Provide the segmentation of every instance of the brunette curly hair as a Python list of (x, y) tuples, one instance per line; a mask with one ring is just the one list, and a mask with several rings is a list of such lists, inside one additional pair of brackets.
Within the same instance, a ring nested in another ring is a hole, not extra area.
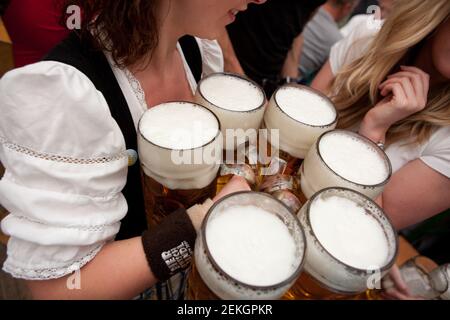
[(63, 10), (66, 17), (66, 10), (69, 6), (74, 5), (79, 6), (82, 13), (81, 30), (79, 30), (82, 36), (90, 38), (97, 49), (110, 52), (115, 63), (121, 67), (132, 65), (140, 61), (150, 58), (152, 50), (158, 45), (158, 26), (155, 15), (155, 0), (65, 0)]

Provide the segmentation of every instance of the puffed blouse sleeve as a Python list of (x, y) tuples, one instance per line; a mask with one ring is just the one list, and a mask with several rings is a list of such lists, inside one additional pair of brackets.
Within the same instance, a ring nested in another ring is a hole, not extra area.
[(4, 233), (10, 236), (7, 248), (7, 258), (2, 269), (17, 278), (40, 280), (59, 278), (77, 270), (93, 259), (105, 243), (113, 240), (120, 227), (120, 221), (127, 213), (127, 203), (121, 192), (126, 183), (127, 161), (124, 138), (117, 124), (111, 116), (106, 100), (86, 76), (71, 66), (56, 62), (41, 62), (11, 71), (0, 80), (0, 160), (5, 168), (5, 173), (0, 182), (0, 203), (10, 213), (2, 222), (1, 226)]

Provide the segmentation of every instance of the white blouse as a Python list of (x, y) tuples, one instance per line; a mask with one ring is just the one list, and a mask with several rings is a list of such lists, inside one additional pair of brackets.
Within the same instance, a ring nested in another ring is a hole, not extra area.
[[(113, 241), (120, 228), (120, 222), (127, 213), (127, 203), (121, 192), (126, 183), (128, 159), (123, 134), (110, 113), (106, 100), (85, 75), (73, 67), (59, 62), (45, 61), (14, 70), (6, 74), (0, 81), (0, 160), (6, 169), (4, 176), (0, 181), (0, 203), (11, 213), (1, 222), (2, 231), (10, 236), (7, 252), (8, 256), (2, 269), (17, 278), (38, 280), (59, 278), (78, 270), (95, 257), (105, 243)], [(146, 110), (145, 97), (139, 83), (127, 70), (119, 69), (108, 59), (128, 104), (136, 126), (141, 115)], [(202, 56), (204, 74), (223, 71), (223, 56), (217, 42), (197, 39)], [(193, 93), (196, 88), (196, 82), (179, 46), (187, 77)]]

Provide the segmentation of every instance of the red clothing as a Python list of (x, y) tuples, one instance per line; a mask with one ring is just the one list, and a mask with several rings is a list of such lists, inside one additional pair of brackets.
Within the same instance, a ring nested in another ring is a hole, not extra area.
[(4, 23), (13, 43), (13, 52), (16, 68), (39, 61), (57, 44), (69, 34), (69, 30), (60, 25), (61, 10), (59, 5), (63, 0), (11, 0), (9, 5), (3, 17)]

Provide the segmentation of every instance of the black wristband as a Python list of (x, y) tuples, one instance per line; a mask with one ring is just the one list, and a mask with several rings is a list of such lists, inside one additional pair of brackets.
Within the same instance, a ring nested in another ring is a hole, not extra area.
[(184, 209), (178, 209), (163, 220), (161, 224), (157, 226), (154, 230), (147, 230), (142, 235), (142, 242), (144, 250), (150, 269), (159, 281), (164, 281), (168, 279), (173, 275), (189, 266), (194, 248), (197, 234), (189, 217)]

